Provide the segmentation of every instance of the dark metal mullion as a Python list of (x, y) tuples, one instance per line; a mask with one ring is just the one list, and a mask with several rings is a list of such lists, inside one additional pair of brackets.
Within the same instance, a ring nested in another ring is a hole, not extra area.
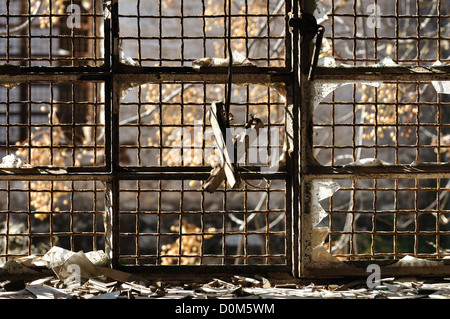
[(97, 194), (98, 190), (97, 185), (98, 181), (94, 181), (92, 182), (93, 188), (93, 207), (92, 226), (92, 230), (93, 234), (92, 239), (92, 246), (94, 251), (98, 251), (97, 244), (97, 238), (98, 234), (97, 225), (97, 215), (98, 211), (97, 198)]
[(159, 56), (158, 54), (159, 60), (159, 66), (162, 66), (162, 1), (164, 0), (159, 0), (158, 9), (159, 17), (158, 32), (159, 30), (158, 44)]
[(119, 168), (119, 118), (120, 96), (120, 84), (114, 80), (120, 63), (119, 22), (119, 0), (111, 0), (111, 16), (112, 64), (110, 68), (111, 77), (109, 82), (111, 86), (111, 94), (105, 97), (105, 109), (108, 98), (112, 100), (110, 106), (111, 112), (110, 128), (111, 140), (111, 182), (107, 183), (107, 188), (105, 192), (106, 199), (105, 204), (105, 216), (107, 219), (105, 222), (110, 229), (109, 234), (105, 228), (105, 236), (110, 239), (109, 243), (110, 257), (112, 261), (112, 266), (117, 267), (120, 263), (119, 259), (120, 251), (120, 242), (119, 233), (120, 215), (119, 206), (120, 182), (116, 174)]
[(328, 81), (345, 80), (350, 82), (355, 81), (419, 81), (426, 82), (431, 81), (450, 80), (450, 66), (425, 66), (427, 67), (416, 66), (378, 67), (375, 70), (373, 67), (357, 66), (358, 67), (338, 68), (316, 67), (315, 80), (324, 80)]
[[(74, 218), (75, 214), (74, 213), (74, 206), (75, 192), (74, 181), (71, 181), (70, 186), (71, 184), (70, 200), (69, 216), (70, 223), (69, 221), (70, 243), (70, 247), (73, 252), (75, 248), (75, 244), (74, 239), (75, 239), (74, 232), (74, 223), (75, 225)], [(52, 206), (53, 206), (53, 180), (51, 183), (51, 191), (52, 189), (51, 198)], [(50, 208), (53, 210), (53, 207)]]
[[(10, 147), (10, 121), (10, 88), (6, 88), (6, 115), (5, 113), (6, 121), (6, 147), (9, 151)], [(25, 134), (23, 134), (23, 130), (20, 130), (20, 134), (19, 135), (22, 140)], [(21, 92), (23, 95), (24, 89), (24, 88), (21, 88)], [(24, 121), (27, 120), (22, 118), (23, 122)], [(22, 114), (25, 112), (21, 112)]]
[(184, 0), (180, 0), (180, 36), (181, 40), (180, 53), (181, 65), (183, 66), (185, 62), (184, 56), (185, 54), (184, 32)]
[(9, 63), (10, 55), (9, 53), (10, 49), (10, 1), (12, 0), (6, 0), (6, 42), (6, 49), (5, 56), (7, 65)]
[(29, 253), (31, 256), (31, 223), (32, 225), (31, 219), (32, 217), (31, 216), (33, 215), (31, 207), (31, 192), (32, 194), (31, 187), (31, 183), (29, 180), (27, 184), (28, 190), (27, 197), (27, 207), (28, 211), (27, 218), (28, 227), (27, 231), (28, 233), (24, 236), (28, 237), (28, 241)]
[[(204, 264), (203, 263), (205, 252), (205, 228), (205, 193), (201, 191), (201, 230), (202, 234), (201, 239), (201, 251), (200, 264)], [(202, 150), (205, 150), (206, 142), (204, 137), (206, 130), (207, 106), (206, 99), (203, 100), (202, 121)], [(203, 96), (206, 97), (207, 95), (206, 85), (204, 84), (202, 85), (203, 91)], [(205, 11), (205, 7), (204, 2), (206, 0), (202, 0), (202, 12), (204, 16)], [(205, 36), (204, 44), (206, 42), (205, 21), (203, 27), (203, 33)], [(205, 165), (205, 156), (202, 156), (202, 165)], [(204, 54), (206, 54), (206, 50), (204, 45)]]
[(27, 132), (27, 136), (28, 144), (27, 143), (28, 149), (28, 159), (30, 163), (33, 161), (31, 149), (32, 149), (31, 126), (32, 128), (31, 119), (31, 84), (29, 81), (26, 86), (27, 94), (26, 107), (28, 115), (27, 120), (27, 125), (29, 128)]
[[(31, 9), (29, 5), (28, 7), (28, 21), (29, 21), (27, 29), (28, 31), (28, 65), (31, 66), (32, 55), (31, 52), (31, 38), (32, 40), (31, 31)], [(51, 8), (50, 11), (50, 19), (51, 17)], [(51, 0), (50, 1), (50, 6), (51, 4)]]
[[(290, 33), (286, 32), (286, 37), (290, 39), (287, 47), (291, 48), (289, 57), (291, 73), (291, 85), (287, 85), (286, 135), (289, 142), (288, 147), (288, 151), (291, 155), (286, 158), (292, 168), (291, 176), (287, 181), (286, 186), (288, 186), (286, 208), (291, 213), (286, 215), (286, 234), (290, 250), (287, 254), (289, 258), (288, 262), (292, 267), (292, 275), (299, 278), (302, 273), (303, 259), (302, 249), (304, 248), (303, 242), (303, 233), (300, 229), (301, 224), (300, 219), (304, 217), (300, 213), (308, 206), (303, 199), (303, 190), (308, 186), (301, 181), (301, 174), (304, 163), (300, 156), (305, 146), (303, 142), (300, 138), (305, 132), (304, 118), (299, 116), (304, 108), (301, 102), (302, 93), (300, 63), (300, 38), (298, 32)], [(293, 17), (298, 17), (299, 11), (299, 2), (295, 0), (286, 1), (286, 30), (289, 30), (289, 26), (288, 13), (293, 13)], [(287, 36), (291, 33), (291, 37)]]
[(137, 21), (137, 32), (138, 50), (138, 61), (139, 65), (142, 65), (142, 54), (141, 35), (141, 27), (140, 8), (140, 0), (138, 0), (136, 1)]
[[(76, 166), (76, 136), (76, 110), (77, 106), (76, 103), (77, 103), (75, 87), (75, 82), (73, 82), (69, 85), (71, 85), (71, 95), (72, 99), (71, 104), (72, 107), (71, 112), (71, 130), (72, 128), (71, 137), (72, 141), (71, 145), (72, 149), (72, 166)], [(69, 145), (70, 147), (70, 142)]]
[[(49, 0), (49, 65), (52, 66), (52, 51), (53, 47), (52, 40), (53, 36), (52, 31), (53, 25), (53, 21), (52, 5), (53, 7), (52, 1), (54, 0)], [(30, 29), (30, 40), (31, 38), (31, 22), (30, 20), (28, 25)], [(29, 13), (29, 18), (31, 21), (31, 9), (29, 5), (29, 10), (28, 15)], [(30, 55), (30, 67), (31, 65), (31, 53)], [(72, 30), (73, 32), (73, 27)]]
[(9, 248), (9, 241), (10, 231), (9, 227), (11, 219), (11, 204), (10, 191), (11, 187), (10, 185), (10, 181), (7, 181), (7, 188), (6, 203), (6, 207), (8, 212), (6, 213), (5, 224), (6, 229), (5, 230), (5, 234), (6, 238), (4, 250), (5, 252), (5, 260), (7, 261), (8, 252)]
[[(53, 119), (54, 121), (53, 115), (57, 113), (55, 112), (54, 111), (54, 102), (53, 104), (54, 99), (53, 94), (53, 82), (51, 82), (50, 85), (50, 113), (49, 120), (50, 124), (49, 128), (50, 134), (49, 132), (50, 142), (50, 164), (52, 165), (54, 164), (53, 159), (53, 152), (54, 150), (53, 145), (54, 145), (53, 140), (53, 130), (54, 126)], [(75, 166), (75, 162), (73, 160), (72, 165)], [(31, 113), (29, 116), (31, 117)]]
[[(98, 84), (94, 82), (94, 91), (93, 96), (94, 100), (93, 111), (92, 119), (94, 123), (95, 124), (99, 123), (98, 122), (98, 105), (102, 103), (99, 103), (99, 99)], [(95, 166), (97, 166), (98, 162), (98, 157), (97, 150), (98, 146), (97, 131), (97, 125), (95, 125), (94, 126), (91, 130), (92, 137), (94, 142), (94, 152), (93, 163), (91, 163)]]
[[(179, 221), (178, 219), (179, 225), (179, 235), (178, 256), (178, 265), (181, 265), (182, 263), (183, 239), (183, 226), (184, 204), (184, 182), (182, 179), (181, 183), (180, 194), (180, 208)], [(183, 129), (184, 127), (184, 96), (185, 92), (184, 88), (184, 84), (179, 84), (181, 85), (180, 98), (180, 124)], [(181, 151), (180, 149), (181, 157), (181, 166), (184, 166), (186, 164), (185, 159), (186, 154), (184, 152), (185, 149), (184, 144), (185, 140), (183, 137), (181, 140)], [(182, 41), (181, 55), (183, 55), (184, 46)], [(181, 5), (181, 14), (183, 9), (183, 5)], [(191, 162), (188, 158), (187, 163)], [(190, 146), (191, 142), (190, 140), (188, 146)], [(183, 25), (181, 28), (183, 29)]]
[[(299, 248), (294, 250), (293, 261), (294, 267), (293, 271), (295, 276), (304, 276), (307, 269), (307, 253), (311, 248), (307, 244), (311, 235), (311, 214), (312, 204), (307, 195), (310, 193), (312, 185), (302, 177), (313, 159), (312, 149), (312, 140), (307, 139), (312, 136), (313, 110), (312, 100), (311, 83), (308, 79), (309, 66), (313, 47), (311, 41), (305, 41), (301, 39), (298, 32), (292, 32), (292, 51), (293, 59), (292, 67), (294, 79), (293, 86), (293, 106), (292, 111), (294, 120), (293, 129), (293, 133), (299, 130), (301, 139), (296, 143), (297, 134), (293, 139), (293, 147), (294, 151), (292, 160), (293, 176), (297, 167), (301, 167), (298, 176), (299, 180), (294, 177), (292, 186), (293, 192), (292, 197), (293, 221), (293, 225), (292, 229), (293, 233), (294, 246)], [(302, 11), (312, 14), (315, 7), (314, 1), (305, 1), (302, 5)], [(300, 8), (298, 7), (299, 1), (293, 0), (293, 8), (294, 18), (298, 18)], [(296, 117), (300, 117), (300, 125), (296, 125)], [(296, 202), (300, 202), (301, 208), (297, 207)], [(297, 144), (299, 144), (299, 149), (295, 152)], [(298, 107), (300, 115), (295, 112)], [(299, 190), (296, 184), (301, 185)], [(299, 229), (300, 234), (296, 233)], [(301, 162), (297, 162), (299, 158)]]
[(140, 200), (141, 180), (137, 180), (136, 202), (136, 207), (137, 211), (135, 215), (135, 257), (135, 263), (138, 265), (140, 262), (140, 258), (141, 256), (139, 247), (140, 247), (139, 225), (140, 221), (140, 215), (139, 213), (141, 208), (140, 207), (141, 205)]
[[(104, 55), (103, 60), (104, 58), (104, 63), (103, 68), (109, 73), (111, 69), (111, 60), (112, 56), (111, 52), (114, 38), (111, 38), (112, 34), (111, 35), (112, 31), (111, 18), (103, 19), (103, 28), (104, 36), (103, 47)], [(108, 10), (110, 9), (103, 8), (103, 10)]]
[[(92, 7), (93, 12), (92, 21), (92, 33), (94, 37), (92, 48), (92, 52), (94, 63), (94, 65), (98, 65), (98, 58), (99, 60), (97, 49), (98, 41), (99, 39), (97, 38), (99, 29), (97, 26), (97, 3), (94, 2), (93, 6)], [(89, 22), (89, 17), (88, 20)], [(105, 20), (107, 19), (102, 19)]]

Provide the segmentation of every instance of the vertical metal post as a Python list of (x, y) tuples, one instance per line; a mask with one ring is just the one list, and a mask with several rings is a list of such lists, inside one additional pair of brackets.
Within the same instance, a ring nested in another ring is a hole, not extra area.
[[(287, 86), (286, 117), (287, 158), (289, 167), (291, 171), (291, 177), (286, 186), (286, 208), (290, 210), (291, 223), (288, 223), (289, 219), (286, 220), (286, 231), (290, 241), (291, 247), (291, 253), (292, 275), (299, 278), (300, 272), (300, 241), (301, 234), (299, 226), (300, 216), (300, 177), (299, 164), (300, 157), (299, 148), (300, 144), (299, 137), (299, 104), (300, 83), (299, 72), (299, 36), (298, 32), (292, 32), (290, 38), (290, 57), (286, 60), (291, 63), (286, 65), (290, 70), (292, 74), (292, 82)], [(286, 12), (292, 12), (294, 17), (298, 17), (299, 9), (298, 0), (287, 2)], [(286, 13), (286, 28), (288, 29), (289, 18)]]
[[(299, 69), (297, 81), (299, 86), (299, 91), (296, 96), (300, 114), (300, 125), (299, 129), (300, 135), (300, 170), (299, 174), (300, 180), (300, 193), (297, 198), (300, 200), (300, 225), (299, 229), (300, 233), (300, 276), (304, 276), (307, 263), (306, 257), (309, 256), (308, 249), (311, 249), (310, 244), (312, 229), (312, 225), (310, 215), (311, 209), (310, 188), (310, 183), (301, 177), (308, 172), (309, 167), (315, 162), (313, 152), (313, 102), (312, 81), (309, 80), (309, 73), (314, 46), (313, 39), (306, 42), (303, 38), (299, 38), (299, 44), (300, 48)], [(300, 6), (299, 10), (308, 14), (313, 14), (316, 5), (314, 0), (300, 0)]]
[(105, 214), (107, 225), (105, 225), (106, 239), (107, 237), (109, 245), (108, 249), (112, 267), (117, 267), (119, 263), (119, 235), (119, 181), (116, 174), (119, 166), (119, 119), (120, 85), (116, 81), (115, 75), (119, 65), (120, 52), (119, 37), (119, 4), (118, 0), (111, 0), (111, 16), (110, 23), (111, 29), (109, 35), (105, 36), (105, 40), (108, 38), (112, 41), (104, 45), (110, 47), (112, 55), (111, 65), (109, 65), (109, 72), (110, 76), (109, 81), (111, 93), (105, 92), (107, 94), (106, 99), (110, 99), (111, 103), (105, 103), (105, 108), (109, 107), (111, 111), (110, 114), (110, 132), (106, 131), (110, 136), (110, 142), (111, 148), (107, 151), (110, 151), (109, 155), (111, 160), (110, 165), (111, 181), (107, 183), (106, 188)]

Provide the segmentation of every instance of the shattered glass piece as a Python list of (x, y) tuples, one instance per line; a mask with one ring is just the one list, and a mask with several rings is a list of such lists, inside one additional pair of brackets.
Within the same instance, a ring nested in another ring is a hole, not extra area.
[(350, 163), (343, 166), (344, 168), (350, 166), (355, 166), (374, 167), (387, 165), (391, 165), (390, 164), (386, 162), (376, 158), (364, 158)]
[(316, 6), (315, 10), (313, 14), (316, 19), (317, 23), (317, 24), (321, 25), (320, 24), (328, 20), (328, 15), (327, 17), (326, 11), (321, 1), (316, 1)]
[(392, 58), (388, 56), (386, 57), (384, 57), (379, 63), (372, 65), (367, 65), (370, 67), (393, 67), (398, 66), (398, 64), (394, 62)]
[(327, 216), (326, 211), (321, 207), (320, 201), (321, 201), (332, 196), (335, 192), (339, 190), (340, 186), (338, 183), (332, 180), (315, 180), (312, 184), (311, 192), (312, 212), (312, 222), (315, 227), (321, 220)]
[[(325, 53), (331, 50), (331, 46), (328, 40), (324, 37), (322, 39), (321, 49), (320, 52), (323, 53)], [(326, 57), (328, 57), (327, 55)]]
[(319, 59), (318, 62), (318, 66), (321, 67), (327, 67), (332, 68), (337, 67), (337, 64), (334, 58), (330, 56), (326, 56), (324, 57)]
[(407, 255), (401, 259), (396, 263), (390, 266), (391, 267), (419, 267), (434, 266), (438, 266), (442, 264), (437, 260), (428, 260), (408, 255)]
[(129, 56), (121, 49), (120, 50), (120, 62), (123, 64), (131, 66), (140, 66), (138, 65), (140, 64), (135, 61)]
[(450, 81), (432, 81), (432, 84), (438, 94), (450, 94)]
[(104, 8), (103, 12), (104, 16), (104, 19), (109, 19), (107, 20), (111, 19), (111, 1), (104, 1)]
[(21, 84), (19, 83), (13, 83), (7, 82), (9, 83), (0, 83), (0, 85), (1, 85), (6, 88), (10, 90), (11, 90), (18, 86), (19, 85)]
[[(314, 107), (316, 107), (320, 104), (323, 99), (335, 90), (343, 86), (353, 84), (358, 84), (371, 86), (376, 87), (380, 87), (383, 82), (381, 81), (354, 81), (336, 80), (331, 82), (322, 80), (315, 80), (314, 83)], [(339, 64), (335, 61), (334, 57), (326, 56), (327, 57), (320, 58), (318, 62), (318, 66), (325, 67), (333, 68), (340, 67), (354, 67), (352, 66), (340, 63)], [(368, 65), (368, 67), (394, 67), (399, 66), (392, 59), (391, 57), (386, 57), (376, 64)]]
[[(372, 86), (377, 87), (381, 86), (382, 81), (353, 81), (337, 80), (332, 82), (328, 81), (320, 80), (316, 80), (314, 83), (314, 109), (318, 106), (324, 98), (337, 89), (346, 85), (357, 84)], [(331, 60), (328, 60), (327, 63), (332, 63)]]
[[(434, 88), (438, 94), (450, 94), (450, 81), (432, 81), (432, 84)], [(432, 65), (435, 66), (443, 66), (447, 65), (446, 63), (442, 63), (442, 62), (438, 60)]]
[(21, 168), (23, 165), (23, 163), (21, 159), (15, 155), (13, 154), (11, 154), (4, 157), (3, 157), (1, 165), (0, 163), (0, 168)]
[[(193, 66), (194, 69), (198, 69), (202, 67), (225, 67), (229, 65), (229, 59), (227, 58), (213, 58), (208, 57), (204, 58), (198, 59), (192, 62)], [(254, 64), (249, 61), (246, 57), (239, 52), (234, 50), (233, 55), (233, 66), (255, 66)]]

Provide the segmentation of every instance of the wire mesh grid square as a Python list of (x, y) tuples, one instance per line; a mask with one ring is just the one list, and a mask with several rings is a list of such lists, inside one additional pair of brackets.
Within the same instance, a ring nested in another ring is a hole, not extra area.
[(0, 86), (0, 107), (2, 111), (0, 115), (0, 156), (12, 154), (20, 158), (24, 167), (34, 167), (47, 166), (60, 167), (105, 166), (105, 150), (104, 137), (105, 115), (104, 102), (101, 97), (103, 93), (103, 84), (98, 82), (24, 82), (14, 87), (6, 87)]
[(317, 105), (314, 112), (314, 154), (322, 165), (344, 165), (365, 158), (376, 158), (389, 164), (410, 164), (414, 162), (447, 162), (449, 153), (448, 143), (449, 125), (449, 114), (450, 101), (446, 94), (438, 94), (433, 83), (429, 82), (379, 82), (366, 84), (349, 84), (338, 88), (332, 92)]
[(343, 260), (388, 259), (400, 259), (407, 255), (425, 258), (442, 258), (448, 256), (450, 251), (449, 230), (449, 212), (448, 198), (450, 185), (447, 179), (426, 179), (397, 178), (399, 179), (377, 179), (335, 180), (341, 187), (332, 197), (320, 203), (329, 215), (322, 222), (320, 226), (328, 226), (328, 236), (324, 245), (330, 254)]
[[(184, 166), (209, 166), (213, 163), (218, 162), (215, 140), (209, 119), (209, 111), (212, 101), (223, 101), (225, 85), (194, 83), (168, 83), (154, 84), (150, 83), (131, 89), (122, 100), (120, 106), (119, 132), (120, 148), (120, 165), (127, 166), (153, 167)], [(232, 115), (230, 131), (233, 136), (237, 136), (245, 130), (245, 124), (253, 118), (259, 119), (265, 127), (260, 129), (255, 141), (245, 153), (243, 158), (237, 159), (240, 165), (265, 166), (276, 165), (283, 152), (285, 133), (284, 121), (285, 113), (285, 104), (283, 95), (278, 89), (264, 85), (243, 85), (234, 87), (230, 109)], [(249, 154), (253, 151), (259, 152), (256, 159), (249, 159)]]
[(364, 65), (375, 64), (386, 58), (391, 58), (395, 63), (418, 65), (431, 65), (438, 61), (450, 63), (449, 11), (448, 2), (444, 0), (430, 1), (411, 0), (405, 1), (384, 1), (380, 0), (356, 1), (333, 0), (321, 2), (327, 15), (328, 19), (322, 23), (325, 28), (325, 37), (328, 41), (329, 46), (324, 48), (324, 55), (334, 57), (337, 63), (342, 63), (350, 65)]
[(201, 190), (201, 180), (163, 180), (129, 181), (123, 180), (120, 184), (120, 250), (119, 259), (122, 265), (128, 266), (139, 265), (227, 265), (234, 264), (287, 265), (287, 232), (288, 218), (286, 214), (285, 194), (286, 190), (285, 182), (281, 180), (253, 180), (238, 189), (231, 190), (222, 186), (213, 194)]
[(103, 221), (105, 191), (103, 183), (98, 181), (76, 181), (60, 180), (56, 181), (44, 180), (36, 180), (32, 181), (0, 181), (0, 261), (4, 262), (9, 259), (31, 255), (43, 255), (53, 246), (57, 246), (74, 251), (82, 250), (86, 252), (96, 250), (105, 250), (105, 235)]
[(56, 67), (61, 66), (100, 66), (104, 63), (103, 52), (104, 45), (103, 24), (103, 9), (101, 1), (88, 0), (67, 2), (59, 0), (28, 0), (24, 1), (1, 1), (0, 6), (0, 46), (6, 50), (0, 50), (0, 64), (8, 64), (27, 67), (44, 66)]
[[(126, 3), (120, 2), (119, 7), (120, 41), (123, 54), (127, 57), (133, 59), (136, 64), (142, 66), (191, 66), (194, 60), (207, 57), (214, 58), (227, 58), (227, 3), (222, 0), (191, 0), (185, 1), (163, 0), (154, 1), (144, 0), (133, 0)], [(232, 50), (240, 53), (257, 66), (284, 67), (285, 59), (285, 1), (275, 0), (262, 1), (232, 0), (231, 41)]]

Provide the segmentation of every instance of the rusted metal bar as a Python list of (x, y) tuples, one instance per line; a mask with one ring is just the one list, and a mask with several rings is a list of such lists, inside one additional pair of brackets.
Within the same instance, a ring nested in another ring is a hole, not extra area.
[[(124, 83), (158, 83), (178, 81), (193, 81), (191, 82), (202, 81), (209, 83), (227, 83), (228, 78), (225, 68), (203, 68), (200, 72), (188, 67), (184, 67), (178, 71), (174, 68), (170, 68), (165, 71), (160, 68), (147, 69), (134, 73), (130, 72), (117, 75), (117, 81), (120, 81)], [(233, 82), (238, 84), (251, 83), (255, 84), (260, 83), (286, 83), (290, 76), (284, 69), (267, 71), (263, 68), (253, 69), (255, 68), (235, 67), (233, 70)]]
[(326, 167), (322, 166), (318, 167), (312, 167), (307, 170), (308, 173), (305, 175), (305, 179), (312, 180), (319, 178), (334, 178), (353, 179), (376, 178), (382, 179), (387, 178), (448, 178), (450, 175), (450, 167), (445, 164), (435, 163), (437, 164), (423, 163), (424, 164), (410, 165), (394, 165), (379, 167), (362, 167), (364, 166), (356, 167)]
[(407, 67), (400, 66), (390, 67), (339, 67), (331, 68), (317, 67), (315, 80), (320, 80), (339, 81), (343, 80), (350, 81), (446, 81), (450, 80), (450, 67), (448, 66), (435, 67), (415, 66)]

